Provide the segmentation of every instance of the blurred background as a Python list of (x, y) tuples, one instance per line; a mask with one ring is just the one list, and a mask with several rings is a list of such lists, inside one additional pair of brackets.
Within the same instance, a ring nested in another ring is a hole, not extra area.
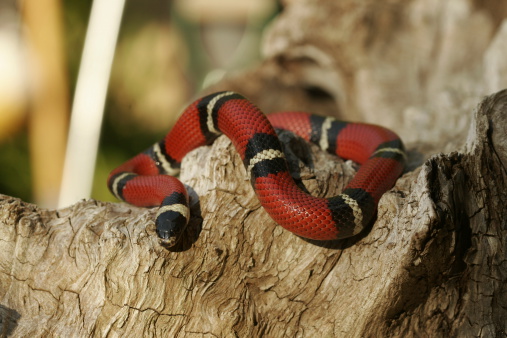
[(171, 127), (184, 107), (205, 88), (219, 80), (228, 72), (251, 67), (259, 60), (259, 46), (263, 29), (281, 9), (276, 0), (171, 0), (94, 0), (46, 0), (28, 1), (0, 0), (0, 120), (0, 193), (17, 197), (44, 207), (52, 208), (67, 206), (82, 198), (90, 197), (101, 200), (115, 200), (107, 190), (106, 179), (110, 170), (163, 137)]

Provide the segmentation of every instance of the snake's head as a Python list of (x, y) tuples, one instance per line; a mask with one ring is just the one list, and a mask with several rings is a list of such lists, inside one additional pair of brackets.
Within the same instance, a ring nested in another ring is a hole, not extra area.
[(161, 241), (161, 244), (169, 248), (175, 246), (179, 240), (187, 224), (187, 219), (186, 215), (178, 211), (172, 210), (166, 210), (162, 207), (159, 211), (157, 215), (155, 223), (156, 225), (156, 231)]

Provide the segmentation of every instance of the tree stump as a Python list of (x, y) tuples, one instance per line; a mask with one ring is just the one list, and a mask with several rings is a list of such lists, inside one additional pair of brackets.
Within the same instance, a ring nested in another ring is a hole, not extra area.
[[(228, 139), (221, 136), (213, 145), (197, 149), (185, 157), (180, 179), (191, 187), (192, 215), (185, 240), (172, 252), (160, 247), (153, 227), (156, 210), (88, 200), (62, 210), (46, 210), (8, 196), (0, 196), (0, 333), (15, 336), (111, 336), (366, 337), (474, 336), (501, 337), (507, 333), (507, 186), (507, 90), (488, 96), (473, 109), (486, 93), (498, 90), (507, 77), (504, 42), (507, 35), (506, 6), (493, 2), (454, 0), (432, 7), (419, 0), (407, 3), (399, 1), (290, 1), (265, 35), (265, 61), (255, 69), (231, 76), (213, 89), (239, 90), (267, 112), (296, 108), (381, 124), (396, 130), (405, 139), (410, 157), (406, 172), (380, 201), (376, 223), (358, 236), (347, 240), (320, 243), (300, 239), (276, 225), (259, 205), (238, 155)], [(282, 135), (294, 175), (317, 197), (338, 194), (354, 174), (356, 164), (338, 159), (286, 133)]]

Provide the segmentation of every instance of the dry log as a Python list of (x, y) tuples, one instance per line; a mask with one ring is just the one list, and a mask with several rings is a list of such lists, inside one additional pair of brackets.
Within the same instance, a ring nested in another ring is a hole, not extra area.
[[(302, 240), (274, 224), (259, 204), (245, 176), (245, 169), (228, 139), (221, 137), (211, 146), (194, 150), (183, 162), (182, 181), (192, 187), (192, 217), (185, 240), (177, 250), (167, 251), (158, 245), (153, 220), (156, 211), (119, 204), (87, 200), (62, 210), (46, 210), (5, 195), (0, 198), (0, 325), (2, 334), (16, 336), (260, 336), (287, 337), (354, 336), (430, 337), (467, 336), (501, 337), (507, 333), (507, 242), (507, 91), (488, 96), (473, 110), (482, 96), (507, 86), (505, 50), (507, 6), (499, 2), (453, 1), (357, 1), (290, 0), (267, 33), (264, 48), (266, 59), (258, 68), (228, 78), (214, 88), (239, 90), (267, 111), (295, 108), (383, 124), (399, 132), (410, 148), (407, 172), (381, 200), (376, 223), (358, 237), (343, 241), (319, 243)], [(339, 160), (286, 134), (282, 135), (294, 173), (315, 196), (335, 195), (354, 174), (355, 164)]]

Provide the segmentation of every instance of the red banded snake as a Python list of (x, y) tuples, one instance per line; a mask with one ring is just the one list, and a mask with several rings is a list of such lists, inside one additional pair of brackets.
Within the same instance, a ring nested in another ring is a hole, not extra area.
[[(243, 162), (259, 201), (267, 212), (279, 225), (301, 237), (317, 240), (331, 240), (349, 237), (357, 234), (374, 219), (380, 197), (393, 186), (403, 170), (406, 157), (402, 141), (394, 132), (376, 125), (346, 122), (301, 112), (285, 112), (272, 114), (267, 117), (253, 104), (242, 96), (233, 92), (219, 92), (202, 98), (191, 104), (183, 113), (171, 131), (159, 142), (121, 165), (110, 173), (107, 186), (117, 198), (132, 204), (145, 207), (159, 207), (155, 221), (157, 232), (162, 244), (170, 247), (176, 244), (190, 218), (187, 191), (181, 182), (173, 176), (179, 173), (182, 159), (191, 150), (210, 143), (221, 134), (225, 134), (233, 143)], [(314, 197), (302, 191), (290, 176), (284, 153), (274, 128), (287, 129), (306, 140), (317, 144), (323, 149), (340, 157), (358, 162), (362, 166), (340, 195), (329, 198)]]

